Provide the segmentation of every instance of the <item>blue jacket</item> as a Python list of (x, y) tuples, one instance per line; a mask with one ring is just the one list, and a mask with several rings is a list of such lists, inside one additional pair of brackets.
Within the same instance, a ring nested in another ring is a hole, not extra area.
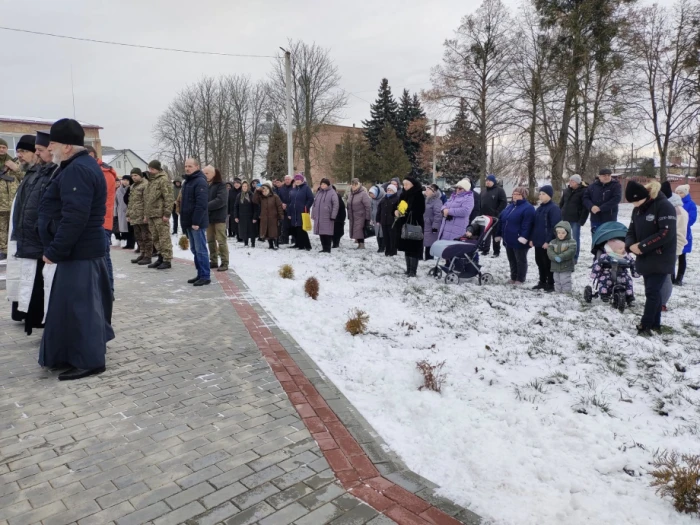
[(278, 195), (283, 204), (289, 204), (290, 200), (291, 190), (292, 192), (293, 185), (288, 185), (284, 184), (278, 188)]
[(614, 179), (609, 183), (604, 185), (598, 179), (586, 189), (583, 199), (584, 206), (590, 211), (593, 206), (599, 206), (600, 212), (596, 214), (591, 212), (590, 219), (592, 225), (599, 225), (608, 222), (617, 221), (618, 213), (618, 206), (622, 198), (622, 189), (620, 183)]
[(691, 253), (692, 249), (692, 227), (697, 220), (697, 206), (692, 200), (690, 195), (686, 195), (686, 196), (682, 198), (683, 206), (689, 216), (687, 232), (687, 243), (683, 250), (683, 254)]
[(44, 255), (53, 262), (94, 259), (105, 256), (106, 242), (103, 225), (106, 212), (107, 186), (105, 178), (96, 160), (89, 156), (87, 151), (82, 151), (62, 163), (46, 186), (39, 205), (38, 222), (39, 233), (44, 249)]
[(291, 218), (291, 227), (302, 227), (302, 213), (306, 212), (310, 213), (314, 200), (314, 196), (312, 191), (306, 183), (304, 183), (299, 186), (294, 186), (290, 192), (290, 196), (286, 211), (286, 215)]
[(545, 243), (548, 243), (555, 238), (555, 225), (561, 221), (561, 210), (557, 204), (551, 199), (548, 203), (540, 205), (536, 210), (531, 240), (535, 248), (542, 248)]
[(185, 180), (182, 186), (181, 193), (180, 217), (182, 229), (189, 229), (193, 226), (197, 226), (201, 229), (206, 229), (209, 224), (208, 210), (209, 194), (208, 184), (205, 175), (199, 170), (190, 175), (185, 175)]
[(520, 200), (510, 204), (501, 212), (497, 229), (497, 236), (502, 237), (505, 246), (514, 249), (530, 249), (529, 244), (523, 244), (518, 241), (519, 236), (530, 242), (535, 215), (535, 209), (530, 203), (525, 200)]

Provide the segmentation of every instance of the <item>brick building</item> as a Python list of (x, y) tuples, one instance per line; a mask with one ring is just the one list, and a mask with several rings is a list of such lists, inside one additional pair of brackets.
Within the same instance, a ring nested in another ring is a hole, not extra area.
[[(22, 135), (29, 134), (34, 135), (37, 130), (48, 132), (51, 126), (57, 119), (49, 119), (26, 117), (4, 116), (0, 115), (0, 137), (7, 141), (8, 145), (8, 152), (13, 158), (16, 154), (15, 149), (15, 145), (19, 140)], [(85, 144), (94, 146), (100, 157), (102, 147), (99, 133), (102, 128), (96, 125), (83, 122), (80, 122), (85, 131)]]
[[(316, 138), (315, 144), (311, 151), (311, 165), (312, 187), (315, 189), (320, 183), (320, 179), (327, 178), (336, 183), (333, 179), (331, 168), (334, 154), (336, 150), (341, 144), (343, 136), (349, 131), (357, 135), (362, 135), (363, 129), (350, 126), (332, 125), (327, 124), (321, 126)], [(294, 160), (295, 171), (300, 172), (304, 170), (304, 160), (301, 156), (299, 151), (295, 151)]]

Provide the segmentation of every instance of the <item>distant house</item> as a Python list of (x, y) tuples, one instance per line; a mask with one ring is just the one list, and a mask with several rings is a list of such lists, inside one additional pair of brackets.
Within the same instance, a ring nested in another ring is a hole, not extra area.
[(101, 158), (104, 163), (114, 168), (119, 176), (129, 175), (133, 168), (138, 168), (145, 172), (148, 168), (148, 163), (132, 150), (128, 149), (117, 149), (106, 146), (103, 148)]
[[(0, 138), (4, 139), (8, 144), (9, 155), (16, 156), (15, 145), (23, 135), (28, 134), (35, 135), (37, 131), (49, 132), (51, 126), (57, 119), (50, 119), (31, 117), (6, 116), (0, 115)], [(102, 149), (102, 147), (99, 133), (102, 127), (84, 122), (80, 122), (85, 131), (85, 144), (93, 146), (99, 155)]]

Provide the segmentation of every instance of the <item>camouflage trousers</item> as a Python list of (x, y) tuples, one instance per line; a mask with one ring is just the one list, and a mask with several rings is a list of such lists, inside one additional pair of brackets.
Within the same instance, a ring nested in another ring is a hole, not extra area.
[(149, 228), (153, 241), (153, 245), (157, 252), (163, 259), (165, 261), (171, 261), (173, 257), (172, 242), (170, 235), (170, 222), (164, 222), (160, 216), (156, 218), (149, 218)]
[(148, 224), (134, 224), (134, 235), (141, 254), (146, 258), (151, 258), (153, 251), (153, 244), (151, 235)]
[(7, 254), (7, 248), (9, 228), (10, 212), (0, 212), (0, 252)]
[(218, 257), (220, 256), (222, 266), (228, 266), (229, 262), (229, 252), (227, 242), (226, 227), (226, 223), (214, 223), (208, 225), (206, 232), (207, 241), (209, 249), (210, 259), (210, 263), (214, 264), (218, 264)]

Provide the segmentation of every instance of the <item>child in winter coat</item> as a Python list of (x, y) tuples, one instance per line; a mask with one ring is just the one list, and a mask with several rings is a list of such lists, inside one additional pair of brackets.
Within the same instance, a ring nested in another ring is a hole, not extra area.
[(606, 243), (604, 247), (605, 253), (599, 256), (594, 263), (591, 275), (591, 279), (598, 281), (598, 291), (603, 301), (609, 302), (613, 287), (616, 283), (612, 280), (612, 269), (609, 267), (603, 267), (608, 263), (624, 260), (630, 263), (629, 274), (626, 268), (619, 267), (617, 273), (617, 282), (624, 282), (626, 290), (626, 300), (629, 306), (635, 301), (632, 277), (637, 278), (641, 277), (636, 270), (635, 260), (632, 255), (627, 253), (625, 247), (625, 242), (618, 239), (612, 239)]
[(551, 262), (551, 269), (554, 279), (554, 291), (558, 293), (572, 293), (572, 275), (575, 269), (575, 261), (577, 250), (577, 243), (572, 237), (572, 231), (570, 223), (566, 221), (561, 221), (555, 225), (555, 238), (548, 244), (547, 253), (548, 257)]

